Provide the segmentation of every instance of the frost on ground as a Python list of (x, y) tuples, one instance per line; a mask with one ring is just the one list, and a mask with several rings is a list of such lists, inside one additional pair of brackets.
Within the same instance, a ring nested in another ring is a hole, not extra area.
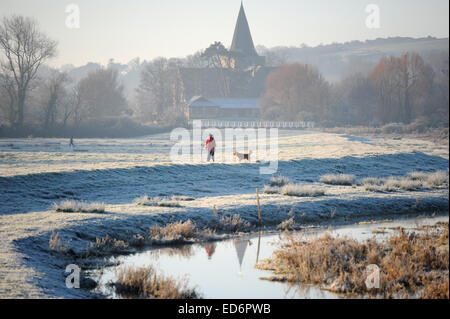
[[(448, 145), (406, 138), (400, 140), (373, 138), (369, 142), (336, 134), (294, 131), (280, 131), (278, 172), (272, 176), (259, 175), (259, 163), (218, 162), (214, 164), (170, 163), (169, 154), (171, 143), (167, 134), (138, 139), (116, 140), (87, 139), (78, 141), (77, 150), (71, 153), (66, 147), (67, 141), (55, 139), (17, 139), (0, 141), (2, 156), (0, 160), (0, 229), (0, 297), (32, 298), (37, 297), (64, 297), (83, 298), (92, 296), (86, 290), (65, 288), (64, 267), (74, 262), (85, 268), (91, 266), (84, 257), (96, 258), (105, 253), (125, 253), (146, 242), (153, 226), (162, 229), (168, 225), (190, 221), (199, 231), (212, 230), (204, 237), (217, 239), (224, 233), (254, 230), (259, 224), (255, 188), (260, 190), (260, 202), (263, 227), (285, 229), (298, 225), (348, 223), (359, 220), (448, 212)], [(353, 185), (321, 182), (321, 177), (330, 174), (335, 176), (354, 175)], [(104, 214), (92, 214), (88, 203), (104, 203)], [(78, 213), (55, 213), (58, 207), (69, 209)], [(369, 190), (370, 185), (393, 190)]]

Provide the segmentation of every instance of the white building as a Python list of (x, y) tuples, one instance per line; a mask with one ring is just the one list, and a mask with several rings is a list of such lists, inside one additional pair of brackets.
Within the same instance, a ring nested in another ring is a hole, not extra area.
[(257, 98), (206, 98), (202, 96), (194, 96), (188, 104), (189, 112), (188, 116), (189, 120), (202, 119), (236, 120), (256, 120), (260, 118), (259, 114), (259, 102)]

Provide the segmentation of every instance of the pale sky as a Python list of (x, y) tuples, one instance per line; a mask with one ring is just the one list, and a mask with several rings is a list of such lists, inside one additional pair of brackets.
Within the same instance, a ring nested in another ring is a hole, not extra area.
[[(215, 41), (220, 41), (226, 45), (230, 46), (241, 0), (53, 0), (0, 0), (0, 17), (16, 14), (33, 17), (37, 20), (42, 30), (58, 42), (58, 57), (48, 63), (55, 66), (72, 63), (77, 66), (90, 62), (98, 62), (104, 64), (112, 57), (117, 62), (125, 63), (136, 57), (149, 60), (158, 56), (173, 57), (183, 57), (205, 48)], [(394, 36), (415, 37), (425, 37), (429, 35), (440, 38), (449, 37), (449, 0), (244, 0), (244, 5), (255, 45), (263, 45), (267, 47), (282, 46), (298, 46), (303, 43), (312, 46), (329, 43), (371, 39)], [(78, 5), (80, 12), (80, 29), (70, 29), (66, 27), (66, 6), (73, 3)], [(380, 29), (368, 29), (365, 22), (368, 15), (365, 11), (367, 4), (376, 4), (380, 9)]]

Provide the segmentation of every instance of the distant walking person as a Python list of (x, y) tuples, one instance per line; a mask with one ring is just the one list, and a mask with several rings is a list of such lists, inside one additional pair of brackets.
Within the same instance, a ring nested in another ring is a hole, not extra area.
[(70, 139), (69, 147), (70, 145), (70, 147), (74, 147), (73, 135)]
[(208, 152), (208, 156), (207, 161), (209, 162), (211, 158), (213, 162), (215, 161), (214, 158), (216, 144), (214, 138), (212, 134), (210, 134), (208, 139), (206, 141), (206, 148)]

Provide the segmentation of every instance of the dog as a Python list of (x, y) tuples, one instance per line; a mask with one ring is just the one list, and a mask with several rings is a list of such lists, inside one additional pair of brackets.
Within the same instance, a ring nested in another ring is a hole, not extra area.
[(249, 151), (249, 153), (243, 153), (235, 152), (233, 153), (235, 157), (236, 156), (239, 160), (240, 161), (245, 160), (250, 161), (250, 156), (252, 152), (253, 151)]

